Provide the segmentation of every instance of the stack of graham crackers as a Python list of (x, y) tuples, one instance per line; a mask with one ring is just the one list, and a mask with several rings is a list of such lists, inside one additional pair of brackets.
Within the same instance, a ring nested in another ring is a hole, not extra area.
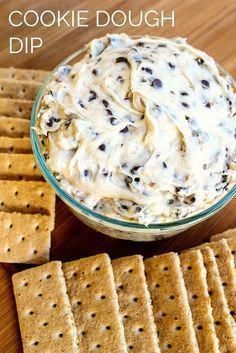
[(202, 353), (236, 353), (236, 290), (235, 269), (233, 257), (236, 251), (236, 236), (218, 240), (187, 251), (179, 255), (175, 253), (168, 253), (145, 260), (138, 255), (110, 261), (109, 255), (103, 254), (67, 263), (53, 262), (15, 274), (13, 280), (22, 338), (25, 353), (86, 353), (90, 352), (107, 353)]
[(0, 262), (29, 263), (41, 264), (49, 260), (50, 240), (50, 234), (54, 226), (55, 200), (55, 195), (46, 182), (44, 182), (39, 170), (36, 165), (32, 152), (29, 135), (30, 133), (30, 115), (33, 101), (42, 82), (48, 74), (48, 72), (39, 70), (29, 70), (0, 68), (0, 227), (1, 231), (0, 238)]

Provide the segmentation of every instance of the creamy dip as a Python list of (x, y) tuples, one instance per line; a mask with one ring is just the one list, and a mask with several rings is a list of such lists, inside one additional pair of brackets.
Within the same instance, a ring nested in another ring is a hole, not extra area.
[(135, 40), (124, 34), (113, 34), (92, 41), (87, 47), (86, 53), (82, 60), (72, 66), (63, 66), (59, 68), (47, 86), (38, 117), (37, 131), (41, 135), (45, 157), (49, 167), (54, 173), (64, 189), (77, 200), (92, 209), (107, 216), (146, 224), (173, 221), (187, 217), (208, 207), (215, 202), (235, 184), (236, 176), (236, 131), (235, 96), (230, 80), (221, 74), (214, 60), (206, 54), (187, 44), (185, 39), (180, 38), (172, 39), (143, 37)]

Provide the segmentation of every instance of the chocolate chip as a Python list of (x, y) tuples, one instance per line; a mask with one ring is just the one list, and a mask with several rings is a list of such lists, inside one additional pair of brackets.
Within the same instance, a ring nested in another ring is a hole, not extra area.
[(205, 80), (201, 80), (202, 87), (205, 89), (210, 87), (210, 85), (209, 81)]
[(129, 176), (126, 176), (124, 180), (125, 180), (125, 183), (128, 188), (130, 187), (130, 183), (131, 184), (133, 179)]
[(139, 177), (135, 177), (134, 180), (136, 182), (140, 182), (140, 178)]
[(195, 130), (192, 131), (192, 136), (195, 137), (199, 137), (200, 135), (199, 131)]
[(97, 97), (97, 95), (95, 91), (90, 90), (90, 95), (88, 101), (91, 102), (91, 101), (96, 99)]
[(144, 71), (150, 74), (152, 74), (153, 71), (151, 71), (153, 70), (147, 67), (142, 67), (142, 71)]
[(71, 72), (72, 68), (68, 66), (64, 66), (62, 67), (62, 71), (64, 74), (68, 74), (67, 75)]
[(169, 201), (168, 199), (168, 204), (170, 205), (174, 203), (174, 199), (170, 199)]
[(157, 88), (161, 88), (162, 86), (162, 81), (159, 79), (157, 78), (153, 80), (152, 83), (152, 87)]
[(105, 151), (106, 147), (105, 144), (102, 144), (98, 147), (101, 151)]
[(138, 42), (137, 45), (139, 47), (143, 47), (144, 45), (144, 43), (142, 42)]
[(81, 108), (85, 108), (85, 106), (81, 100), (79, 100), (78, 103), (81, 107)]
[(111, 125), (115, 125), (119, 122), (118, 121), (116, 118), (112, 117), (111, 116), (110, 121)]
[(124, 81), (123, 77), (119, 75), (117, 78), (117, 81), (121, 82), (119, 83), (124, 83)]
[(161, 112), (161, 108), (158, 104), (154, 104), (153, 107), (153, 109), (157, 110), (157, 111)]
[(164, 168), (167, 168), (167, 164), (164, 162), (162, 163)]
[(190, 117), (189, 116), (185, 116), (185, 118), (188, 122), (190, 119)]
[(130, 130), (129, 129), (127, 126), (121, 130), (120, 129), (120, 133), (126, 133)]
[(126, 57), (119, 57), (117, 58), (116, 59), (116, 63), (127, 63), (128, 64), (129, 63)]
[(183, 96), (188, 96), (188, 93), (183, 91), (184, 92), (179, 93)]
[(52, 127), (55, 121), (55, 123), (56, 123), (60, 122), (60, 118), (52, 117), (50, 117), (49, 121), (46, 123), (48, 127)]
[(195, 61), (199, 64), (197, 65), (202, 65), (204, 62), (204, 60), (200, 57), (196, 58)]
[(196, 198), (195, 200), (195, 196), (188, 196), (190, 197), (186, 197), (184, 201), (184, 203), (190, 205), (195, 202)]
[(166, 44), (160, 44), (157, 46), (161, 48), (162, 47), (163, 48), (167, 47)]
[(97, 75), (97, 71), (98, 70), (94, 69), (92, 70), (92, 74), (96, 76)]
[(121, 203), (121, 207), (126, 210), (128, 210), (128, 207), (126, 205), (122, 204)]
[(85, 169), (84, 171), (84, 175), (86, 178), (89, 174), (89, 170)]
[(102, 101), (103, 105), (107, 108), (109, 104), (107, 100), (103, 99)]
[(176, 193), (180, 192), (180, 191), (185, 189), (186, 188), (180, 186), (175, 188)]
[(135, 174), (136, 171), (140, 168), (142, 167), (140, 166), (135, 166), (131, 169), (130, 173), (131, 171), (131, 174)]
[(109, 115), (113, 115), (112, 111), (110, 109), (106, 109), (106, 113)]
[(181, 102), (181, 103), (184, 107), (188, 108), (190, 106), (185, 102)]
[(222, 177), (222, 183), (228, 182), (227, 181), (227, 175), (223, 174)]
[(139, 206), (136, 207), (136, 212), (139, 212), (143, 209)]
[(135, 57), (134, 60), (136, 63), (141, 63), (141, 59), (139, 57)]
[(49, 90), (48, 93), (49, 95), (54, 96), (54, 94), (52, 90)]
[(208, 101), (205, 105), (205, 107), (210, 108), (211, 108), (211, 103), (209, 102)]
[(52, 127), (53, 125), (53, 118), (50, 118), (48, 122), (45, 124), (49, 127)]
[(175, 65), (169, 62), (168, 64), (171, 69), (174, 69), (175, 67)]

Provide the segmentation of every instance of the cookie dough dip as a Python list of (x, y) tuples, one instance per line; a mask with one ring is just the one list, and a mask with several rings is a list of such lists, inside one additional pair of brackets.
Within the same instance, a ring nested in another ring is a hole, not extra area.
[(207, 208), (216, 202), (236, 183), (236, 129), (235, 98), (232, 81), (220, 72), (218, 66), (211, 57), (187, 44), (185, 39), (179, 38), (172, 39), (143, 37), (136, 39), (131, 38), (125, 34), (112, 34), (92, 41), (88, 45), (83, 59), (77, 64), (61, 66), (47, 85), (37, 119), (36, 131), (40, 136), (44, 155), (48, 166), (60, 183), (61, 187), (79, 202), (91, 209), (106, 216), (118, 219), (147, 225), (151, 223), (164, 223), (186, 218)]

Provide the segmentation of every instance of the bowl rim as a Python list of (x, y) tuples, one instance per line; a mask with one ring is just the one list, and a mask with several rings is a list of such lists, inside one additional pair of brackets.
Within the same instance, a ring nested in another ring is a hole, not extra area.
[[(38, 92), (32, 108), (30, 122), (30, 134), (32, 149), (38, 165), (44, 177), (49, 184), (54, 189), (56, 193), (63, 201), (74, 209), (79, 209), (82, 213), (92, 217), (103, 222), (128, 228), (145, 229), (160, 229), (158, 230), (173, 229), (194, 224), (206, 219), (213, 215), (219, 211), (230, 202), (232, 198), (236, 195), (236, 184), (221, 198), (211, 206), (198, 213), (193, 214), (192, 216), (180, 219), (175, 221), (162, 223), (151, 223), (147, 225), (129, 221), (124, 221), (118, 218), (109, 217), (97, 212), (82, 204), (74, 198), (60, 186), (60, 184), (47, 165), (40, 148), (39, 137), (34, 128), (36, 124), (40, 104), (46, 87), (53, 75), (58, 69), (60, 67), (67, 64), (81, 54), (86, 51), (87, 47), (86, 45), (76, 51), (67, 57), (57, 65), (44, 81)], [(235, 82), (233, 78), (226, 70), (219, 66), (220, 70), (230, 78), (235, 85)], [(157, 36), (148, 36), (152, 38), (157, 38)], [(132, 36), (136, 38), (141, 36)]]

